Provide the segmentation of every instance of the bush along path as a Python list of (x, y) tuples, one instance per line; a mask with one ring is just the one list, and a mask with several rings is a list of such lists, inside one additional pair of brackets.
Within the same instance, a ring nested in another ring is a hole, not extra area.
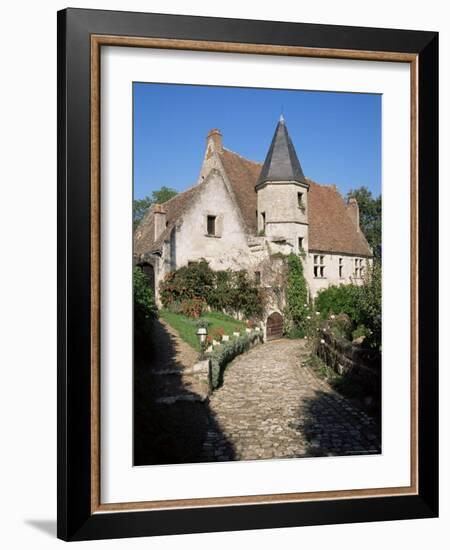
[(241, 460), (317, 456), (329, 456), (379, 453), (381, 449), (375, 423), (367, 414), (353, 406), (350, 401), (336, 393), (325, 381), (318, 378), (305, 361), (309, 354), (302, 341), (282, 339), (255, 347), (229, 364), (225, 373), (223, 386), (212, 394), (209, 401), (210, 417), (213, 421), (207, 430), (202, 453), (204, 461)]

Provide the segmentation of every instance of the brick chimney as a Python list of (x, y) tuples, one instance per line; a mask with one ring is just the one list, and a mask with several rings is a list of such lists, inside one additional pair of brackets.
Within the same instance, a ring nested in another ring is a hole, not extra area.
[(210, 130), (207, 136), (207, 148), (210, 143), (212, 143), (213, 147), (217, 152), (221, 152), (223, 148), (222, 147), (222, 135), (219, 129), (214, 128)]
[(154, 218), (154, 237), (156, 241), (166, 228), (166, 212), (161, 204), (155, 204), (153, 208)]
[(352, 220), (356, 227), (359, 232), (360, 230), (359, 209), (358, 203), (356, 199), (356, 198), (353, 197), (348, 199), (348, 202), (346, 208), (348, 214)]

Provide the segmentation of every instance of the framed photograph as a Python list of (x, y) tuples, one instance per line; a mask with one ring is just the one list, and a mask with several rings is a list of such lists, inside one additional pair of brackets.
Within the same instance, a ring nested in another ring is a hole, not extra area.
[(429, 32), (75, 9), (58, 12), (58, 298), (58, 535), (64, 541), (434, 517), (438, 514), (437, 230), (438, 219), (438, 34)]

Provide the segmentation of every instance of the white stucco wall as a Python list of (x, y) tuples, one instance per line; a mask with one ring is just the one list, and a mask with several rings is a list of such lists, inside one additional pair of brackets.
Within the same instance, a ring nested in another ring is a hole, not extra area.
[[(355, 259), (361, 259), (363, 268), (367, 269), (367, 262), (372, 263), (372, 260), (368, 260), (360, 256), (353, 256), (338, 254), (329, 254), (318, 252), (310, 251), (305, 258), (305, 275), (310, 288), (312, 297), (315, 297), (318, 291), (332, 285), (349, 284), (349, 283), (362, 284), (362, 277), (355, 278), (354, 270), (355, 266)], [(324, 277), (314, 277), (314, 256), (323, 256), (324, 273)], [(339, 274), (339, 259), (342, 259), (342, 278)]]
[[(236, 264), (232, 261), (232, 256), (239, 256), (248, 255), (247, 237), (245, 227), (242, 222), (237, 209), (222, 177), (218, 172), (213, 172), (209, 177), (205, 187), (195, 201), (183, 215), (176, 228), (176, 268), (187, 265), (189, 261), (195, 261), (203, 258), (208, 261), (213, 269), (237, 269)], [(207, 231), (207, 215), (216, 216), (217, 236), (208, 236)]]

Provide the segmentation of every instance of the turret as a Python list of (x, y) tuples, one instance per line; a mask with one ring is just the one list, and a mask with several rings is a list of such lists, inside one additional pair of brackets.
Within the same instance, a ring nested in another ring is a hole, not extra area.
[(257, 194), (258, 233), (271, 238), (284, 239), (292, 245), (294, 251), (308, 250), (308, 195), (309, 185), (304, 175), (294, 147), (289, 135), (283, 116), (281, 116), (277, 126), (259, 178), (255, 187)]

